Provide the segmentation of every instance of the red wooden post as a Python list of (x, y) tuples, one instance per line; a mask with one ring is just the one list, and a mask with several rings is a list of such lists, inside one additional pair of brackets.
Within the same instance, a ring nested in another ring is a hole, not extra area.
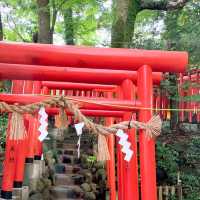
[[(7, 131), (6, 146), (5, 153), (5, 157), (3, 165), (3, 175), (1, 191), (1, 198), (6, 199), (12, 199), (13, 184), (15, 172), (13, 169), (15, 169), (16, 159), (16, 150), (17, 150), (16, 146), (16, 142), (13, 141), (8, 138), (10, 133), (9, 131), (10, 123), (10, 119), (9, 119)], [(11, 118), (11, 115), (9, 115), (9, 118)]]
[[(34, 135), (36, 127), (35, 128), (36, 122), (34, 118), (34, 117), (29, 114), (26, 114), (26, 118), (29, 122), (28, 135), (28, 146), (26, 158), (26, 163), (33, 163), (34, 157)], [(31, 94), (33, 91), (33, 81), (25, 81), (24, 90), (23, 94)]]
[[(18, 167), (16, 168), (17, 163), (20, 164), (20, 162), (17, 162), (19, 157), (17, 156), (18, 154), (18, 146), (16, 142), (17, 141), (10, 140), (9, 137), (10, 132), (9, 132), (11, 123), (10, 125), (11, 114), (9, 114), (7, 133), (6, 137), (6, 141), (5, 158), (3, 168), (3, 175), (1, 193), (1, 198), (6, 199), (12, 199), (12, 195), (13, 185), (14, 182), (16, 169), (18, 170)], [(14, 93), (20, 93), (23, 88), (24, 81), (17, 81), (17, 80), (12, 82), (12, 87), (11, 92)]]
[[(139, 200), (138, 181), (138, 168), (137, 149), (137, 141), (136, 130), (134, 129), (129, 129), (131, 130), (127, 130), (129, 137), (129, 142), (131, 142), (131, 148), (134, 152), (134, 156), (132, 158), (130, 162), (124, 161), (123, 159), (124, 175), (124, 195), (125, 195), (124, 199), (127, 200)], [(136, 91), (132, 81), (127, 79), (128, 80), (123, 81), (122, 86), (121, 84), (123, 94), (123, 98), (126, 100), (135, 100), (136, 96)], [(123, 121), (128, 121), (131, 119), (132, 113), (128, 112), (126, 112), (123, 117)], [(134, 113), (133, 115), (133, 119), (135, 119), (136, 115)]]
[[(140, 130), (139, 133), (140, 155), (140, 165), (141, 187), (141, 194), (142, 200), (155, 200), (157, 199), (156, 178), (156, 172), (155, 151), (155, 143), (154, 139), (150, 139), (145, 136), (144, 130)], [(138, 97), (141, 102), (143, 107), (152, 108), (153, 100), (153, 91), (152, 74), (152, 70), (150, 66), (144, 65), (138, 70)], [(140, 110), (139, 113), (139, 121), (143, 122), (147, 122), (152, 116), (152, 111), (150, 110)]]
[[(123, 182), (124, 184), (123, 166), (123, 155), (121, 151), (121, 145), (118, 144), (119, 140), (117, 137), (117, 174), (118, 190), (118, 200), (124, 200), (124, 187)], [(119, 99), (122, 99), (123, 97), (122, 91), (120, 86), (119, 88), (118, 86), (117, 90), (117, 94)]]
[[(110, 159), (107, 163), (108, 181), (110, 190), (110, 195), (109, 199), (112, 200), (116, 200), (116, 182), (115, 165), (115, 138), (113, 134), (112, 134), (107, 137), (108, 145), (110, 155)], [(112, 117), (108, 117), (110, 118), (106, 118), (106, 126), (111, 126), (113, 124), (114, 120)], [(107, 98), (113, 98), (112, 93), (113, 92), (108, 92), (107, 94)]]
[[(34, 143), (35, 141), (34, 148), (34, 159), (37, 160), (41, 160), (42, 152), (42, 143), (38, 140), (39, 132), (37, 128), (36, 128), (34, 136), (35, 136)], [(42, 84), (40, 81), (34, 81), (33, 86), (33, 94), (41, 94), (41, 90)], [(39, 119), (36, 119), (36, 127), (39, 127)]]
[(42, 92), (41, 90), (42, 94), (47, 95), (49, 94), (49, 90), (48, 87), (44, 86), (43, 88), (42, 86)]
[[(17, 146), (16, 163), (15, 171), (14, 184), (14, 188), (21, 188), (23, 183), (24, 175), (25, 164), (25, 160), (27, 149), (27, 139), (29, 138), (24, 138), (26, 139), (20, 140), (18, 141)], [(13, 93), (19, 94), (23, 93), (24, 89), (24, 87), (25, 81), (13, 81)]]
[[(38, 149), (38, 154), (40, 157), (41, 159), (43, 152), (43, 143), (38, 140), (37, 139)], [(49, 95), (49, 90), (45, 85), (41, 90), (41, 94), (48, 95)]]

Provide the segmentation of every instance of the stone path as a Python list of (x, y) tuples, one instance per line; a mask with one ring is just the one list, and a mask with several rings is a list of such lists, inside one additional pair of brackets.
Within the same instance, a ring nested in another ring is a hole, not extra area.
[[(56, 146), (58, 155), (58, 162), (55, 166), (55, 186), (52, 187), (51, 191), (51, 195), (52, 199), (59, 200), (83, 200), (84, 193), (82, 189), (81, 188), (81, 184), (85, 183), (84, 182), (84, 176), (79, 173), (81, 171), (80, 160), (77, 156), (77, 146), (76, 144), (78, 139), (79, 138), (75, 137), (75, 133), (67, 135), (67, 139), (66, 137), (63, 142), (57, 142)], [(89, 143), (87, 142), (84, 143), (84, 138), (82, 138), (81, 143), (81, 150), (87, 149)], [(87, 138), (85, 138), (85, 141), (87, 141)]]
[(77, 149), (76, 144), (72, 143), (70, 144), (71, 141), (64, 140), (64, 144), (58, 144), (58, 148), (57, 150), (59, 155), (58, 164), (55, 165), (55, 173), (56, 171), (55, 178), (55, 186), (51, 189), (51, 193), (52, 199), (63, 200), (77, 199), (81, 200), (82, 195), (83, 197), (83, 192), (79, 185), (81, 185), (83, 181), (83, 177), (80, 175), (78, 175), (79, 170), (80, 172), (79, 160), (77, 157), (76, 153)]

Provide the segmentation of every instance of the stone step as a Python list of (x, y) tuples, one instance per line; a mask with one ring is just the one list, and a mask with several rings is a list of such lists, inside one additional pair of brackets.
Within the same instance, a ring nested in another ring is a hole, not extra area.
[(65, 186), (56, 186), (52, 187), (51, 192), (52, 197), (54, 197), (54, 199), (64, 199), (69, 198), (73, 199), (80, 198), (83, 196), (83, 192), (81, 188), (78, 186), (67, 186), (63, 185)]
[(55, 165), (55, 169), (56, 173), (61, 174), (67, 173), (70, 174), (79, 172), (81, 169), (79, 165), (72, 165), (66, 164), (60, 163), (62, 164), (57, 164)]
[(79, 174), (56, 174), (55, 177), (55, 185), (59, 186), (60, 185), (79, 185), (83, 183), (84, 181), (84, 176)]
[[(68, 136), (64, 138), (64, 142), (72, 141), (76, 141), (77, 143), (78, 139), (77, 135), (71, 135), (73, 136)], [(81, 140), (84, 141), (91, 141), (91, 136), (86, 136), (82, 135)]]
[(77, 148), (73, 149), (68, 149), (64, 150), (64, 154), (67, 155), (77, 155)]
[(64, 149), (73, 149), (77, 148), (77, 144), (67, 143), (63, 143), (61, 148)]
[(80, 160), (77, 156), (73, 155), (64, 155), (61, 157), (62, 163), (67, 164), (80, 164)]
[[(66, 139), (62, 142), (64, 143), (71, 143), (76, 144), (78, 141), (78, 137), (76, 138), (71, 138), (66, 140)], [(87, 145), (91, 145), (91, 140), (88, 138), (82, 138), (81, 136), (81, 144), (85, 145), (83, 144)]]
[(68, 173), (75, 173), (80, 172), (81, 168), (79, 165), (65, 165), (65, 172)]
[(74, 183), (74, 182), (72, 178), (72, 174), (55, 174), (55, 185), (58, 185), (56, 186), (61, 185), (73, 185)]
[(61, 149), (57, 149), (57, 154), (62, 155), (77, 155), (77, 147), (75, 148)]
[(59, 174), (63, 174), (66, 173), (66, 168), (64, 164), (55, 164), (55, 173)]
[[(77, 156), (77, 146), (73, 148), (69, 147), (71, 148), (57, 148), (57, 154), (60, 155), (73, 155)], [(93, 150), (90, 148), (83, 146), (81, 146), (80, 151), (80, 153), (85, 152), (83, 153), (93, 154)]]

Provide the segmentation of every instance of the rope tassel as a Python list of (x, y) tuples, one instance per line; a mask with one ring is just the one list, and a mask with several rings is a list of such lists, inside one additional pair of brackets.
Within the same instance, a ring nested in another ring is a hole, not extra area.
[(162, 122), (160, 116), (158, 115), (156, 116), (154, 116), (147, 122), (146, 127), (147, 132), (147, 136), (151, 138), (156, 137), (160, 135), (162, 126)]
[(58, 115), (55, 116), (55, 125), (57, 128), (61, 128), (62, 129), (66, 128), (67, 120), (67, 116), (63, 107), (61, 107)]
[(11, 123), (10, 132), (9, 139), (12, 140), (23, 140), (26, 136), (26, 131), (25, 129), (23, 116), (22, 114), (17, 112), (13, 112), (11, 118), (11, 120), (10, 125)]
[(99, 161), (103, 161), (110, 160), (110, 156), (107, 143), (105, 135), (101, 134), (98, 134), (98, 147), (97, 160)]

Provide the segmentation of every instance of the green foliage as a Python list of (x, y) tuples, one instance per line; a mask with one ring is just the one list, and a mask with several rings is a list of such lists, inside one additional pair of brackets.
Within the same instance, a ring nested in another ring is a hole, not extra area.
[(200, 163), (199, 159), (200, 155), (200, 138), (198, 138), (200, 137), (194, 138), (190, 141), (186, 141), (182, 143), (179, 143), (175, 142), (172, 144), (165, 145), (160, 142), (157, 142), (156, 156), (157, 160), (157, 166), (162, 169), (166, 171), (169, 178), (168, 183), (176, 185), (177, 181), (176, 183), (177, 172), (180, 172), (180, 178), (183, 189), (184, 200), (198, 200), (200, 196), (200, 187), (199, 189), (200, 181)]
[(0, 148), (3, 148), (4, 150), (5, 147), (6, 133), (8, 119), (8, 115), (6, 114), (1, 114), (0, 117), (0, 146), (1, 146)]
[(0, 3), (2, 10), (5, 10), (2, 15), (4, 28), (4, 37), (6, 40), (17, 41), (24, 41), (28, 42), (32, 41), (32, 37), (35, 32), (36, 32), (37, 28), (37, 18), (36, 5), (35, 1), (27, 0), (23, 1), (19, 0), (1, 0)]
[(165, 12), (162, 12), (154, 10), (142, 10), (142, 11), (138, 13), (135, 23), (135, 28), (133, 40), (133, 46), (137, 48), (152, 49), (163, 49), (165, 44), (163, 38), (161, 37), (164, 30), (164, 21), (163, 19), (165, 15)]
[(162, 169), (166, 171), (169, 177), (169, 183), (173, 184), (177, 184), (176, 183), (177, 172), (179, 171), (178, 162), (178, 157), (179, 155), (177, 151), (169, 146), (163, 144), (159, 142), (157, 142), (156, 150), (156, 154), (157, 166)]
[(75, 36), (76, 42), (77, 44), (90, 45), (95, 45), (99, 43), (99, 38), (97, 38), (97, 29), (99, 29), (104, 28), (109, 26), (111, 17), (108, 13), (108, 9), (104, 7), (103, 2), (105, 1), (91, 1), (91, 0), (86, 3), (82, 2), (81, 5), (77, 4), (73, 5), (74, 16), (73, 20), (74, 26)]
[[(0, 151), (1, 151), (5, 148), (6, 136), (6, 132), (8, 121), (8, 114), (6, 113), (1, 113), (0, 116)], [(4, 92), (8, 92), (9, 91), (10, 83), (11, 82), (6, 81), (5, 83), (4, 81), (4, 85), (7, 87), (3, 88), (0, 88), (0, 93)]]
[(178, 100), (179, 100), (179, 96), (177, 88), (177, 76), (176, 74), (172, 74), (170, 75), (166, 75), (164, 80), (162, 81), (161, 82), (161, 86), (160, 84), (161, 90), (163, 90), (167, 94), (169, 99)]
[(200, 95), (196, 94), (198, 95), (193, 95), (184, 97), (184, 101), (188, 101), (199, 102), (200, 100)]
[(167, 44), (166, 48), (174, 50), (184, 50), (189, 52), (190, 54), (190, 62), (195, 64), (196, 63), (200, 63), (199, 55), (200, 47), (200, 41), (199, 37), (200, 31), (200, 20), (196, 20), (200, 18), (200, 1), (196, 0), (190, 0), (182, 10), (179, 10), (168, 12), (165, 21), (167, 29), (164, 36), (167, 42)]
[(87, 161), (89, 165), (89, 166), (93, 166), (97, 161), (97, 160), (96, 156), (89, 156), (87, 157)]

